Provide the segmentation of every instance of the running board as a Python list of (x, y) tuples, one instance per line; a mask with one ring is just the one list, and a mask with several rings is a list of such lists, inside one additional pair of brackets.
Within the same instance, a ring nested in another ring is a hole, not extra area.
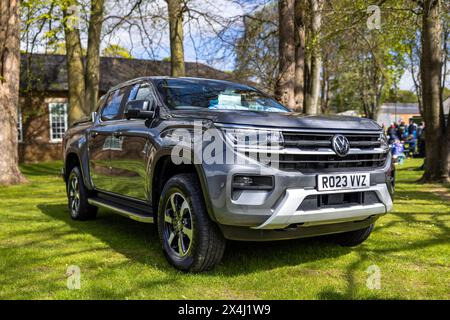
[(129, 218), (136, 221), (144, 223), (154, 223), (154, 219), (153, 216), (145, 215), (140, 211), (133, 209), (127, 208), (119, 204), (109, 201), (97, 198), (89, 198), (88, 203), (95, 206), (104, 208), (109, 209), (121, 215)]

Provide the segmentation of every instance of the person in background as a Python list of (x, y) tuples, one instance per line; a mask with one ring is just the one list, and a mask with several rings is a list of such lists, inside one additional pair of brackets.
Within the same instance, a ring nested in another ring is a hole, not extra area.
[(406, 157), (404, 153), (404, 146), (402, 142), (399, 139), (395, 140), (395, 141), (392, 146), (392, 155), (394, 160), (394, 164), (403, 164), (405, 157)]
[(406, 137), (407, 132), (407, 128), (405, 123), (402, 119), (398, 127), (398, 136), (400, 140), (400, 141), (404, 141)]
[(411, 118), (409, 121), (408, 132), (408, 136), (412, 134), (417, 138), (417, 132), (416, 134), (417, 129), (417, 125)]
[(393, 144), (395, 141), (395, 140), (399, 139), (397, 131), (396, 124), (394, 123), (393, 122), (387, 130), (388, 142), (389, 144)]
[(418, 127), (416, 132), (418, 148), (418, 156), (421, 157), (425, 157), (425, 126), (424, 122), (421, 122)]
[(407, 141), (408, 145), (407, 154), (408, 158), (409, 156), (413, 157), (416, 153), (417, 140), (415, 136), (416, 132), (417, 131), (413, 131), (413, 133), (410, 133), (408, 136)]

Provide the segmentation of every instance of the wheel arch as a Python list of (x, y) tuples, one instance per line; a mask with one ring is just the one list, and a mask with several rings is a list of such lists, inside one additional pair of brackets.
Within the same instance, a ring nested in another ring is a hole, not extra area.
[(90, 182), (89, 175), (88, 167), (83, 162), (79, 154), (76, 150), (71, 149), (69, 150), (68, 150), (65, 157), (64, 166), (64, 173), (65, 173), (64, 177), (66, 184), (68, 179), (68, 178), (72, 169), (77, 165), (80, 169), (83, 179), (85, 186), (90, 190), (92, 190), (92, 186)]
[(149, 183), (150, 181), (150, 188), (149, 186), (151, 203), (154, 209), (154, 214), (157, 214), (158, 203), (164, 186), (169, 179), (177, 174), (186, 173), (194, 173), (198, 178), (201, 188), (205, 204), (209, 217), (216, 222), (213, 213), (212, 215), (211, 203), (206, 185), (206, 181), (203, 170), (200, 165), (190, 164), (182, 164), (178, 165), (173, 163), (171, 159), (170, 153), (168, 154), (164, 154), (159, 157), (152, 167)]

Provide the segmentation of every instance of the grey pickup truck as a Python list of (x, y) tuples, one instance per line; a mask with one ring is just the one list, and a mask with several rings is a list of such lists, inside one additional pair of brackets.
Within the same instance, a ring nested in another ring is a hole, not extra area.
[(94, 219), (99, 208), (105, 208), (144, 223), (156, 223), (163, 252), (172, 266), (185, 271), (198, 272), (209, 269), (221, 261), (227, 240), (254, 241), (268, 241), (327, 235), (338, 244), (345, 246), (358, 245), (368, 238), (377, 219), (392, 209), (395, 173), (387, 141), (381, 127), (374, 121), (362, 118), (331, 116), (306, 116), (289, 110), (262, 92), (249, 86), (226, 81), (191, 78), (147, 77), (133, 80), (114, 87), (100, 99), (97, 109), (89, 120), (77, 123), (66, 132), (63, 143), (64, 162), (63, 175), (66, 183), (70, 216), (76, 220)]

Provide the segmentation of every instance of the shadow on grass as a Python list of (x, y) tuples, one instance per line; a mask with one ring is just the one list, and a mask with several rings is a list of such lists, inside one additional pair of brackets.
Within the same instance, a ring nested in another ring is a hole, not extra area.
[[(170, 267), (166, 261), (160, 247), (157, 231), (154, 225), (144, 224), (136, 222), (110, 212), (101, 210), (96, 220), (83, 222), (71, 220), (66, 205), (58, 204), (56, 205), (38, 205), (39, 209), (47, 216), (64, 222), (79, 233), (89, 234), (107, 243), (110, 248), (124, 255), (129, 259), (167, 271)], [(211, 271), (204, 273), (204, 275), (229, 275), (246, 274), (261, 270), (269, 270), (280, 267), (291, 266), (318, 260), (338, 257), (348, 253), (350, 249), (337, 246), (328, 242), (323, 238), (314, 238), (271, 242), (262, 242), (254, 243), (229, 241), (222, 263)]]
[[(393, 253), (404, 253), (408, 251), (417, 252), (420, 250), (435, 246), (449, 243), (450, 239), (450, 231), (444, 222), (438, 219), (450, 216), (443, 212), (430, 213), (416, 212), (392, 212), (388, 214), (398, 217), (399, 220), (390, 221), (376, 228), (377, 233), (381, 230), (388, 229), (397, 225), (401, 225), (405, 228), (411, 228), (412, 231), (418, 226), (410, 226), (410, 224), (417, 224), (426, 222), (431, 223), (439, 228), (440, 232), (435, 233), (433, 237), (416, 241), (413, 243), (405, 241), (398, 241), (386, 242), (381, 246), (372, 248), (362, 247), (354, 248), (353, 252), (357, 254), (358, 258), (346, 268), (345, 276), (347, 283), (345, 291), (339, 291), (335, 288), (331, 287), (326, 287), (319, 291), (317, 297), (320, 299), (330, 299), (334, 300), (355, 299), (359, 297), (355, 275), (358, 270), (362, 270), (366, 267), (366, 262), (372, 260), (369, 258), (377, 255), (384, 256)], [(379, 295), (373, 294), (365, 297), (365, 299), (379, 299)], [(424, 221), (416, 218), (421, 215), (428, 216), (430, 220)], [(389, 296), (389, 299), (405, 299), (400, 296)]]
[(405, 191), (398, 191), (398, 189), (395, 193), (394, 198), (394, 202), (395, 204), (395, 200), (406, 200), (408, 199), (412, 201), (414, 200), (427, 201), (446, 201), (439, 196), (430, 192), (431, 191), (413, 191), (409, 190)]
[(21, 172), (27, 176), (59, 176), (61, 168), (62, 168), (62, 163), (60, 162), (54, 161), (56, 162), (51, 162), (31, 164), (22, 164), (20, 167)]

